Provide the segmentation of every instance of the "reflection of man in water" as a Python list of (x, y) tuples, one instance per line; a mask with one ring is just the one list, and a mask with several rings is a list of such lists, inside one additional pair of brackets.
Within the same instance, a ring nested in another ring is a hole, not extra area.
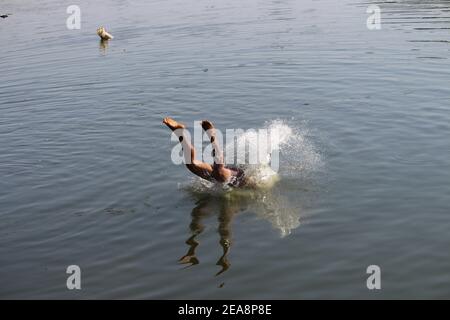
[(223, 250), (223, 254), (216, 263), (223, 268), (215, 275), (219, 275), (229, 269), (230, 265), (227, 257), (232, 243), (232, 224), (235, 217), (240, 213), (249, 212), (269, 222), (276, 229), (280, 232), (280, 236), (284, 237), (300, 225), (300, 208), (293, 206), (288, 199), (270, 190), (240, 189), (235, 189), (230, 192), (219, 194), (210, 194), (191, 190), (191, 194), (196, 200), (196, 204), (191, 213), (191, 217), (190, 230), (192, 235), (188, 238), (186, 242), (189, 246), (187, 253), (179, 260), (181, 264), (197, 265), (199, 261), (196, 255), (196, 250), (199, 244), (197, 237), (204, 231), (205, 227), (202, 222), (215, 214), (218, 214), (218, 232), (220, 236), (220, 244)]
[(236, 187), (245, 185), (249, 186), (249, 181), (245, 178), (244, 171), (238, 168), (229, 167), (224, 165), (223, 155), (216, 139), (215, 129), (210, 121), (206, 120), (202, 121), (202, 127), (207, 134), (213, 147), (214, 164), (213, 165), (197, 160), (195, 149), (185, 134), (186, 126), (170, 118), (166, 117), (163, 121), (177, 136), (182, 146), (185, 153), (189, 157), (186, 162), (186, 165), (189, 170), (196, 175), (208, 181), (215, 181), (228, 184), (229, 186)]
[[(190, 246), (187, 253), (179, 261), (183, 264), (189, 264), (194, 265), (199, 263), (195, 251), (199, 243), (196, 239), (197, 236), (202, 233), (205, 227), (202, 223), (203, 220), (209, 217), (216, 212), (213, 206), (213, 202), (211, 197), (206, 197), (199, 200), (191, 212), (192, 220), (190, 226), (192, 236), (185, 242)], [(219, 221), (218, 232), (220, 236), (220, 244), (223, 249), (223, 253), (216, 264), (223, 268), (215, 275), (219, 275), (229, 269), (230, 265), (227, 255), (231, 246), (231, 225), (235, 214), (241, 210), (240, 206), (235, 204), (233, 205), (228, 199), (224, 199), (220, 203), (218, 210), (219, 211), (218, 220)]]

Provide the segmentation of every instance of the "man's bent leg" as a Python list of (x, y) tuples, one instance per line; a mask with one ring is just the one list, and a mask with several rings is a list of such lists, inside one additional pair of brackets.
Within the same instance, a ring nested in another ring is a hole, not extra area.
[(231, 171), (224, 166), (224, 162), (222, 150), (220, 148), (216, 139), (215, 129), (212, 123), (205, 119), (202, 123), (202, 127), (205, 131), (210, 139), (213, 149), (213, 153), (214, 161), (213, 170), (212, 174), (215, 179), (221, 182), (225, 182), (229, 180), (232, 174)]
[(208, 164), (201, 161), (196, 160), (196, 154), (195, 149), (187, 138), (185, 133), (186, 127), (182, 124), (168, 117), (163, 119), (163, 123), (167, 125), (177, 136), (179, 140), (182, 145), (183, 151), (187, 155), (185, 158), (186, 166), (190, 171), (198, 176), (207, 180), (211, 180), (211, 175), (213, 171), (212, 166)]

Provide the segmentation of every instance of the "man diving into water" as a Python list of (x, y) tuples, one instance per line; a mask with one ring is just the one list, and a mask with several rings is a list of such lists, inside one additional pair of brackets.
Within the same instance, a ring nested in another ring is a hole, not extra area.
[(182, 145), (183, 151), (187, 154), (189, 158), (185, 160), (186, 167), (194, 174), (208, 181), (226, 184), (232, 187), (236, 187), (249, 186), (249, 181), (245, 177), (244, 171), (242, 169), (225, 166), (223, 162), (223, 155), (216, 140), (215, 128), (210, 121), (204, 120), (201, 124), (203, 129), (207, 133), (213, 148), (213, 153), (214, 161), (213, 165), (201, 161), (196, 159), (196, 152), (193, 146), (185, 134), (186, 126), (168, 117), (167, 117), (162, 120), (176, 135)]

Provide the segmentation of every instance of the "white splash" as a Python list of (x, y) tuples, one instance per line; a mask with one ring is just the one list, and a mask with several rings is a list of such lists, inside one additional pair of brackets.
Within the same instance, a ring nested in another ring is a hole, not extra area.
[[(261, 218), (270, 222), (273, 227), (279, 231), (282, 237), (287, 235), (300, 225), (301, 205), (291, 203), (287, 196), (283, 196), (283, 184), (277, 183), (284, 178), (296, 178), (309, 175), (321, 166), (322, 162), (320, 154), (316, 149), (311, 139), (310, 133), (305, 125), (297, 128), (291, 126), (284, 120), (275, 120), (266, 123), (265, 128), (272, 130), (277, 130), (279, 139), (279, 157), (280, 165), (279, 172), (274, 171), (270, 165), (271, 157), (256, 165), (238, 165), (245, 173), (246, 178), (253, 180), (253, 188), (240, 188), (234, 189), (223, 184), (211, 182), (195, 177), (187, 184), (179, 184), (180, 188), (188, 190), (191, 194), (197, 194), (203, 197), (210, 196), (213, 201), (219, 201), (225, 204), (232, 202), (234, 209), (238, 208), (251, 211)], [(244, 131), (242, 135), (237, 137), (237, 142), (258, 143), (257, 131)], [(225, 153), (234, 150), (234, 146), (226, 145), (224, 149)]]

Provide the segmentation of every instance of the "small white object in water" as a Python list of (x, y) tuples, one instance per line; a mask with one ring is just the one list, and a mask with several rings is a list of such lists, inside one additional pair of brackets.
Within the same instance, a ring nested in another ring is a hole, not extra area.
[(97, 33), (100, 37), (103, 40), (107, 40), (115, 38), (111, 35), (111, 34), (107, 32), (105, 28), (102, 26), (97, 29)]

